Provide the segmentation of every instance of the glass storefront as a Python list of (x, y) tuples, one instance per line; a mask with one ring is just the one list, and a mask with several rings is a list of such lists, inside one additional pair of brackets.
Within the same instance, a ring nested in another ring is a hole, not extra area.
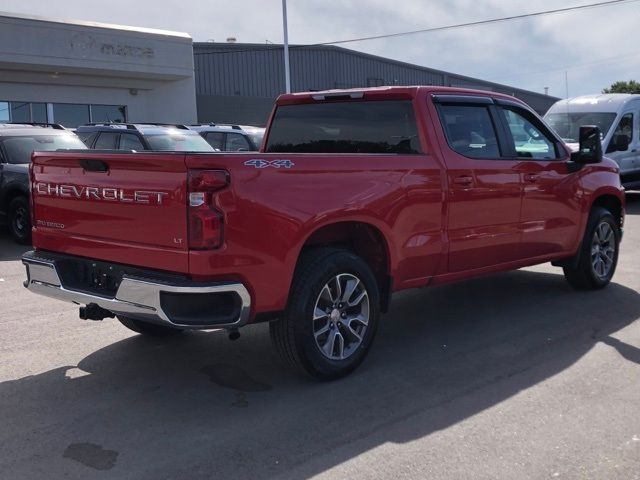
[(119, 122), (123, 123), (127, 121), (126, 106), (119, 105), (78, 104), (10, 101), (0, 101), (0, 122), (11, 122), (58, 123), (68, 128), (74, 128), (80, 125), (93, 122)]
[(54, 123), (59, 123), (66, 127), (76, 127), (90, 122), (89, 105), (75, 104), (63, 104), (53, 103), (53, 115)]

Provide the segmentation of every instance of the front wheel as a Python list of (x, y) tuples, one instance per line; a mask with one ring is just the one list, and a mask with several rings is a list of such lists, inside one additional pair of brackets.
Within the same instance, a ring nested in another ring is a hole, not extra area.
[(564, 267), (564, 274), (570, 285), (579, 290), (591, 290), (604, 288), (611, 280), (617, 266), (620, 238), (620, 229), (612, 213), (601, 207), (596, 207), (591, 212), (584, 237), (578, 255), (578, 260), (575, 264)]
[(8, 212), (9, 228), (11, 236), (17, 243), (24, 244), (30, 244), (31, 240), (31, 221), (29, 203), (26, 197), (19, 196), (15, 198), (10, 202)]
[(270, 324), (271, 338), (283, 360), (320, 380), (332, 380), (347, 375), (361, 364), (368, 352), (375, 336), (379, 317), (380, 303), (377, 281), (371, 269), (361, 258), (349, 251), (332, 248), (320, 248), (311, 250), (303, 254), (292, 285), (289, 304), (283, 318)]
[(117, 316), (117, 318), (124, 326), (133, 331), (142, 335), (158, 337), (169, 336), (180, 334), (183, 330), (182, 329), (165, 326), (148, 322), (146, 322), (122, 316)]

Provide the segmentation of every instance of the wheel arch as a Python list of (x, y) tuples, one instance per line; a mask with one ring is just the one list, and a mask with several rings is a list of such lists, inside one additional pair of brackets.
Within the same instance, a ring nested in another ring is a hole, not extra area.
[(383, 231), (381, 227), (370, 221), (362, 219), (353, 219), (349, 220), (341, 220), (318, 225), (309, 232), (299, 248), (296, 260), (296, 269), (305, 250), (316, 247), (334, 247), (347, 249), (361, 257), (370, 267), (374, 273), (379, 286), (382, 311), (387, 311), (390, 301), (393, 284), (392, 274), (395, 262), (389, 238)]
[(19, 196), (26, 196), (28, 201), (29, 193), (28, 189), (19, 183), (12, 183), (4, 187), (0, 196), (0, 211), (7, 212), (10, 204), (13, 199)]
[(624, 200), (617, 193), (619, 192), (602, 191), (595, 195), (594, 196), (589, 209), (588, 214), (596, 207), (602, 207), (609, 211), (614, 217), (619, 227), (622, 228), (624, 223)]

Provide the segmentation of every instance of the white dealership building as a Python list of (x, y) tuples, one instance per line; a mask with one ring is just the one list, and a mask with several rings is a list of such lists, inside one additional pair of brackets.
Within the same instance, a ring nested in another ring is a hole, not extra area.
[(89, 122), (120, 121), (136, 122), (193, 123), (197, 121), (192, 38), (185, 33), (20, 15), (0, 12), (0, 121), (41, 122), (60, 123), (71, 128)]

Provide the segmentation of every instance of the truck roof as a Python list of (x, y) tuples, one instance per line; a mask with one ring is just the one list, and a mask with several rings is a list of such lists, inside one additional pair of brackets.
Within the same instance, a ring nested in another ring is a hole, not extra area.
[(32, 124), (26, 123), (22, 124), (12, 123), (0, 123), (0, 137), (7, 136), (31, 136), (44, 135), (48, 136), (55, 135), (73, 135), (72, 131), (68, 130), (61, 126), (56, 124)]
[(464, 88), (437, 86), (383, 86), (379, 87), (375, 87), (344, 89), (335, 89), (319, 91), (302, 92), (280, 95), (276, 101), (276, 105), (284, 105), (334, 99), (346, 99), (351, 98), (356, 99), (360, 98), (375, 99), (393, 98), (400, 99), (411, 99), (421, 94), (458, 94), (487, 96), (495, 98), (513, 99), (514, 97), (500, 93), (488, 90), (468, 89)]
[(556, 102), (548, 112), (553, 112), (558, 110), (562, 111), (581, 112), (603, 112), (616, 113), (631, 101), (640, 101), (640, 94), (593, 94), (574, 97)]

